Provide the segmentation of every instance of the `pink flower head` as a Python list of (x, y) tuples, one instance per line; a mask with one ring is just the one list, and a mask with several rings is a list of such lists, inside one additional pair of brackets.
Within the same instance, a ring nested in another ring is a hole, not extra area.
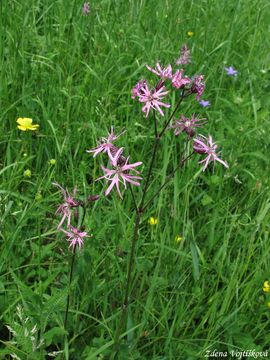
[(71, 218), (72, 214), (71, 209), (77, 207), (81, 204), (81, 202), (74, 199), (75, 196), (77, 191), (76, 187), (74, 188), (72, 196), (69, 193), (69, 192), (62, 187), (58, 184), (58, 183), (54, 182), (52, 184), (58, 188), (61, 192), (63, 196), (64, 200), (64, 202), (60, 205), (56, 211), (56, 214), (58, 214), (62, 215), (62, 218), (57, 228), (58, 230), (61, 227), (65, 220), (67, 220), (67, 224), (68, 228), (70, 226)]
[(111, 133), (108, 133), (108, 134), (107, 138), (102, 137), (97, 147), (90, 150), (85, 151), (89, 153), (94, 153), (93, 157), (95, 157), (100, 153), (108, 153), (108, 156), (111, 157), (111, 150), (116, 147), (113, 144), (113, 143), (117, 138), (123, 134), (123, 132), (118, 135), (115, 135), (113, 131), (114, 131), (113, 127), (111, 127)]
[(205, 171), (210, 162), (214, 162), (217, 161), (227, 168), (228, 168), (228, 164), (221, 159), (220, 159), (216, 153), (217, 145), (213, 142), (212, 137), (213, 136), (209, 136), (208, 139), (201, 135), (199, 137), (194, 139), (193, 148), (195, 152), (202, 154), (207, 154), (206, 158), (199, 162), (200, 163), (204, 164), (203, 171)]
[[(112, 165), (113, 165), (114, 169), (109, 169), (102, 166), (101, 167), (105, 174), (105, 175), (97, 179), (98, 180), (105, 178), (107, 180), (111, 182), (111, 183), (105, 192), (105, 196), (108, 196), (111, 191), (113, 188), (115, 186), (122, 200), (122, 195), (120, 191), (119, 184), (122, 182), (126, 190), (126, 184), (127, 182), (131, 184), (136, 186), (140, 186), (140, 183), (138, 181), (142, 180), (142, 178), (138, 176), (134, 175), (130, 175), (130, 171), (134, 171), (137, 174), (141, 174), (136, 170), (135, 169), (136, 167), (142, 164), (142, 162), (137, 162), (133, 164), (128, 164), (129, 158), (130, 157), (128, 157), (123, 165), (116, 165), (117, 163), (117, 159), (115, 158), (116, 159)], [(120, 151), (118, 155), (120, 156)]]
[(203, 93), (205, 88), (204, 77), (203, 75), (199, 75), (194, 77), (192, 86), (191, 90), (192, 92), (197, 94), (195, 99), (199, 101)]
[(196, 128), (201, 126), (205, 124), (204, 120), (206, 120), (205, 118), (199, 119), (195, 118), (194, 114), (193, 114), (191, 119), (187, 118), (183, 115), (181, 115), (181, 119), (176, 119), (175, 125), (174, 123), (171, 127), (171, 128), (175, 129), (174, 132), (175, 135), (178, 135), (183, 132), (187, 133), (190, 136), (188, 137), (192, 137), (196, 134), (195, 133)]
[(164, 114), (161, 108), (161, 106), (168, 108), (170, 107), (170, 104), (166, 104), (160, 101), (161, 100), (168, 94), (168, 91), (163, 91), (166, 90), (164, 86), (161, 86), (158, 90), (156, 89), (149, 90), (147, 83), (145, 83), (143, 87), (140, 89), (139, 100), (140, 102), (144, 102), (145, 104), (142, 109), (142, 110), (145, 114), (146, 117), (148, 117), (150, 109), (152, 109), (156, 110), (163, 116), (165, 115)]
[(172, 66), (170, 64), (166, 67), (162, 68), (160, 64), (158, 63), (157, 63), (155, 68), (154, 69), (147, 65), (146, 64), (147, 69), (161, 78), (162, 80), (167, 79), (172, 79)]
[(84, 15), (88, 15), (90, 12), (90, 6), (88, 2), (86, 3), (84, 3), (82, 9), (82, 11)]
[(76, 228), (70, 225), (68, 231), (61, 229), (61, 231), (65, 233), (67, 236), (67, 241), (71, 242), (70, 243), (69, 247), (72, 246), (73, 251), (76, 245), (80, 246), (78, 247), (81, 248), (84, 243), (84, 238), (89, 236), (88, 235), (87, 232), (82, 232), (80, 231)]
[(141, 93), (141, 88), (145, 86), (146, 82), (145, 80), (140, 80), (132, 89), (132, 91), (131, 89), (132, 94), (131, 98), (134, 99), (137, 97), (140, 97), (138, 96), (143, 93)]
[(190, 50), (189, 50), (187, 45), (185, 44), (180, 50), (180, 55), (176, 62), (176, 65), (184, 65), (189, 64), (191, 63), (191, 59)]
[(173, 87), (178, 88), (176, 89), (184, 88), (187, 84), (191, 83), (191, 79), (189, 77), (185, 76), (183, 78), (183, 74), (184, 70), (182, 68), (181, 70), (177, 70), (172, 79), (172, 83)]

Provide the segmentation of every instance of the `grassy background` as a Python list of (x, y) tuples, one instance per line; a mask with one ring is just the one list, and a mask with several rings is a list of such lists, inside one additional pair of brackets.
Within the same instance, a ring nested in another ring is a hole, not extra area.
[[(188, 74), (204, 73), (207, 85), (203, 98), (211, 101), (211, 107), (203, 108), (192, 99), (183, 104), (182, 112), (208, 118), (208, 123), (202, 131), (206, 136), (210, 132), (222, 148), (222, 156), (230, 165), (229, 171), (218, 165), (214, 171), (201, 172), (197, 158), (192, 159), (153, 203), (144, 216), (137, 248), (136, 266), (127, 323), (128, 336), (122, 343), (118, 359), (201, 359), (208, 350), (225, 351), (255, 349), (259, 351), (268, 349), (270, 328), (268, 303), (270, 296), (262, 292), (263, 281), (270, 279), (269, 260), (269, 114), (270, 106), (269, 5), (267, 0), (194, 1), (164, 0), (94, 1), (89, 16), (81, 16), (81, 1), (45, 0), (12, 1), (2, 0), (0, 4), (0, 37), (1, 69), (0, 76), (1, 132), (0, 136), (1, 158), (0, 323), (1, 355), (15, 353), (22, 359), (45, 359), (45, 353), (63, 349), (63, 326), (70, 255), (62, 235), (56, 231), (57, 221), (54, 214), (60, 199), (59, 194), (51, 184), (54, 179), (71, 190), (77, 183), (80, 198), (103, 192), (102, 182), (94, 183), (94, 179), (101, 175), (100, 165), (104, 159), (100, 157), (94, 159), (84, 151), (93, 147), (113, 124), (119, 132), (123, 128), (128, 130), (119, 140), (134, 161), (143, 161), (145, 173), (151, 152), (153, 136), (152, 119), (143, 117), (140, 104), (130, 98), (130, 89), (141, 77), (154, 78), (145, 68), (145, 64), (154, 65), (158, 59), (164, 64), (175, 62), (181, 44), (187, 43), (192, 50), (193, 62), (187, 69)], [(65, 357), (71, 359), (108, 359), (112, 354), (112, 345), (119, 318), (124, 292), (127, 262), (133, 228), (134, 215), (130, 197), (127, 192), (122, 202), (115, 193), (107, 198), (103, 197), (87, 212), (86, 227), (93, 234), (77, 257), (68, 327), (71, 335), (65, 347)], [(168, 131), (162, 142), (149, 197), (177, 162), (185, 138), (175, 138)], [(38, 134), (23, 133), (16, 129), (17, 117), (30, 117), (41, 125)], [(32, 329), (36, 323), (39, 338), (44, 338), (44, 346), (33, 353), (32, 343), (25, 329)], [(240, 71), (237, 79), (229, 78), (223, 68), (231, 65)], [(22, 324), (16, 312), (16, 305), (22, 306), (27, 323)], [(16, 344), (12, 344), (7, 324), (17, 329)], [(151, 227), (147, 221), (150, 216), (158, 217), (158, 225)], [(31, 169), (31, 179), (23, 176), (26, 169)], [(57, 159), (55, 167), (48, 162), (51, 158)], [(184, 238), (179, 242), (174, 241), (177, 234)], [(193, 31), (195, 36), (188, 38), (187, 31)]]

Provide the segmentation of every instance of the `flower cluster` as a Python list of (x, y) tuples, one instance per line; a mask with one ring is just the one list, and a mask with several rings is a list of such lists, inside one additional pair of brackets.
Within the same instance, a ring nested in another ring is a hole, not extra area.
[(197, 119), (193, 113), (192, 117), (190, 119), (186, 117), (182, 114), (180, 119), (176, 119), (174, 124), (169, 127), (174, 130), (174, 133), (176, 136), (182, 133), (186, 133), (190, 141), (193, 137), (193, 152), (200, 154), (204, 154), (207, 156), (203, 160), (198, 163), (203, 164), (203, 171), (205, 171), (208, 166), (211, 162), (215, 163), (216, 161), (220, 163), (225, 167), (228, 168), (227, 163), (218, 157), (217, 152), (217, 146), (210, 135), (207, 139), (204, 135), (197, 135), (195, 138), (196, 132), (196, 128), (202, 126), (206, 123), (205, 118)]
[[(169, 108), (170, 104), (163, 102), (163, 98), (169, 93), (165, 86), (166, 81), (170, 83), (173, 88), (181, 90), (185, 96), (191, 95), (192, 93), (196, 94), (196, 100), (200, 100), (204, 90), (204, 75), (196, 75), (192, 78), (184, 74), (184, 69), (178, 69), (174, 72), (171, 63), (164, 67), (158, 62), (154, 68), (146, 65), (147, 69), (154, 74), (159, 77), (159, 81), (155, 87), (151, 88), (146, 80), (140, 80), (132, 89), (132, 99), (138, 98), (138, 101), (144, 103), (142, 110), (147, 118), (151, 109), (158, 111), (161, 116), (165, 116), (161, 107)], [(176, 62), (177, 65), (183, 65), (191, 63), (190, 51), (185, 44), (181, 49), (179, 58)]]
[[(178, 69), (174, 72), (171, 64), (170, 64), (163, 68), (158, 61), (154, 69), (147, 65), (145, 67), (159, 78), (157, 84), (154, 88), (150, 88), (146, 80), (139, 81), (132, 89), (132, 99), (138, 98), (139, 102), (145, 103), (142, 110), (147, 118), (151, 110), (157, 110), (161, 116), (165, 116), (162, 107), (168, 108), (171, 105), (163, 102), (163, 98), (170, 92), (165, 87), (165, 81), (169, 82), (173, 88), (181, 90), (181, 95), (182, 99), (194, 94), (197, 101), (204, 107), (210, 106), (210, 102), (205, 100), (200, 100), (203, 94), (205, 89), (204, 75), (196, 75), (192, 77), (185, 75), (184, 69)], [(203, 171), (205, 171), (209, 164), (217, 161), (227, 168), (228, 167), (227, 163), (219, 158), (217, 152), (217, 146), (210, 135), (208, 138), (201, 135), (196, 136), (196, 132), (197, 128), (203, 126), (206, 122), (205, 118), (199, 119), (193, 114), (191, 118), (190, 118), (181, 113), (180, 118), (176, 118), (174, 123), (170, 126), (176, 136), (185, 133), (188, 137), (189, 140), (193, 139), (193, 149), (195, 153), (207, 155), (200, 163), (203, 164)], [(191, 54), (186, 44), (180, 49), (180, 56), (176, 62), (177, 65), (186, 65), (191, 63)]]
[[(62, 194), (63, 198), (63, 203), (59, 205), (56, 211), (56, 214), (61, 216), (61, 219), (58, 225), (57, 229), (63, 232), (67, 236), (67, 240), (74, 251), (77, 245), (81, 248), (84, 242), (84, 238), (88, 236), (87, 232), (81, 231), (75, 227), (71, 225), (72, 218), (76, 217), (78, 214), (73, 212), (80, 206), (83, 206), (83, 203), (75, 198), (77, 192), (77, 188), (75, 187), (72, 194), (71, 194), (61, 186), (57, 182), (51, 183), (58, 188)], [(62, 228), (66, 221), (66, 229)]]
[[(143, 162), (129, 163), (129, 157), (124, 157), (123, 152), (124, 148), (117, 148), (114, 144), (114, 142), (122, 133), (116, 136), (112, 127), (106, 138), (102, 137), (96, 148), (86, 151), (90, 153), (94, 153), (93, 157), (100, 153), (106, 153), (108, 157), (110, 168), (100, 166), (104, 173), (104, 175), (95, 180), (106, 179), (110, 184), (104, 193), (107, 197), (114, 187), (116, 188), (119, 195), (122, 199), (122, 194), (120, 190), (120, 184), (123, 184), (125, 189), (127, 188), (127, 183), (137, 186), (140, 186), (140, 180), (142, 180), (141, 176), (137, 176), (141, 173), (134, 168), (140, 166)], [(133, 175), (131, 172), (135, 173), (137, 175)]]

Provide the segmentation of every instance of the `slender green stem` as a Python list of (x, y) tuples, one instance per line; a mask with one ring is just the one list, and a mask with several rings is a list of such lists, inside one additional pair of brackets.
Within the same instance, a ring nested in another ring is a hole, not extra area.
[(67, 325), (68, 315), (70, 300), (70, 291), (73, 274), (74, 265), (76, 252), (76, 243), (73, 250), (73, 252), (71, 262), (69, 277), (68, 288), (68, 293), (66, 307), (65, 316), (64, 325), (64, 329), (67, 330)]
[(183, 89), (180, 97), (178, 101), (174, 110), (168, 119), (159, 135), (159, 137), (160, 139), (166, 130), (171, 120), (175, 114), (182, 102), (185, 97), (184, 90), (185, 89)]
[(134, 258), (135, 254), (136, 244), (138, 237), (138, 233), (140, 222), (141, 214), (137, 209), (136, 214), (134, 229), (133, 235), (129, 260), (127, 274), (126, 286), (125, 290), (124, 301), (122, 305), (122, 308), (121, 315), (118, 327), (115, 336), (114, 344), (116, 353), (118, 351), (120, 334), (124, 324), (126, 316), (129, 300), (129, 292), (130, 288), (132, 271), (133, 267)]
[(156, 113), (154, 111), (154, 124), (155, 134), (155, 138), (159, 137), (158, 136), (157, 121), (156, 117)]
[(141, 217), (141, 213), (138, 211), (137, 213), (136, 211), (136, 216), (134, 230), (132, 242), (131, 246), (130, 257), (128, 268), (127, 277), (126, 288), (125, 292), (124, 303), (123, 305), (125, 309), (126, 309), (128, 305), (128, 301), (130, 285), (130, 281), (132, 273), (134, 259), (135, 253), (136, 244), (138, 237), (138, 233), (140, 222)]
[(143, 208), (142, 211), (145, 211), (149, 204), (159, 195), (161, 191), (171, 180), (176, 172), (184, 165), (185, 161), (186, 161), (195, 153), (193, 152), (185, 158), (180, 161), (180, 162), (172, 172), (168, 175), (166, 180), (164, 182), (160, 187), (157, 192), (153, 195)]
[(138, 208), (134, 194), (132, 188), (130, 184), (128, 182), (128, 186), (132, 196), (132, 201), (133, 199), (134, 206), (136, 210), (136, 212), (138, 212)]
[(156, 156), (158, 145), (160, 138), (160, 136), (158, 136), (157, 127), (157, 121), (155, 113), (154, 112), (154, 117), (155, 135), (155, 140), (152, 155), (150, 164), (147, 175), (146, 181), (144, 186), (142, 198), (140, 202), (139, 209), (142, 209), (144, 204), (145, 198), (147, 191), (153, 168), (154, 163)]
[[(65, 313), (64, 324), (64, 328), (67, 332), (67, 325), (69, 309), (71, 293), (71, 287), (74, 269), (74, 265), (75, 261), (77, 244), (75, 244), (72, 255), (70, 267), (68, 285), (68, 291), (66, 307)], [(77, 224), (78, 222), (78, 227), (83, 225), (86, 213), (86, 208), (84, 204), (83, 209), (83, 214), (81, 222), (80, 221), (80, 217), (78, 217)], [(66, 337), (67, 339), (67, 334)]]
[(85, 219), (86, 213), (86, 206), (87, 205), (83, 204), (83, 214), (81, 222), (81, 227), (83, 224)]

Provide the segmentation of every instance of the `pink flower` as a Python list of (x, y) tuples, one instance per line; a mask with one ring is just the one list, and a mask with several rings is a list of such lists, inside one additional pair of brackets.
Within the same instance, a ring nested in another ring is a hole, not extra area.
[(185, 44), (180, 50), (180, 55), (176, 62), (176, 65), (184, 65), (189, 64), (191, 63), (191, 59), (190, 50), (189, 50), (187, 45)]
[(154, 69), (147, 65), (146, 66), (148, 70), (157, 75), (162, 79), (171, 79), (172, 77), (172, 66), (170, 64), (166, 67), (162, 68), (160, 64), (158, 62), (156, 65), (156, 68)]
[(160, 106), (164, 106), (164, 107), (168, 108), (171, 106), (168, 104), (166, 104), (160, 101), (164, 97), (168, 94), (168, 91), (163, 91), (166, 90), (164, 86), (160, 87), (158, 90), (156, 89), (149, 90), (147, 83), (145, 83), (143, 87), (140, 89), (139, 100), (140, 102), (144, 102), (145, 104), (142, 109), (142, 110), (145, 114), (146, 117), (148, 117), (150, 109), (152, 109), (156, 110), (163, 116), (165, 115), (164, 114)]
[(192, 93), (196, 93), (196, 100), (200, 100), (201, 97), (204, 91), (205, 85), (204, 81), (204, 77), (203, 75), (199, 75), (194, 77), (193, 82), (191, 89)]
[(172, 79), (172, 83), (173, 87), (177, 88), (177, 89), (185, 87), (187, 84), (191, 83), (191, 79), (186, 76), (184, 78), (183, 75), (184, 70), (182, 68), (181, 70), (177, 70)]
[(146, 82), (145, 80), (140, 80), (132, 89), (132, 91), (131, 89), (132, 94), (131, 98), (134, 99), (137, 97), (140, 97), (138, 96), (143, 93), (141, 93), (141, 88), (145, 86)]
[(205, 124), (206, 123), (201, 121), (207, 120), (205, 118), (199, 119), (195, 118), (193, 114), (191, 119), (187, 118), (183, 115), (181, 115), (181, 119), (176, 119), (176, 122), (170, 128), (176, 129), (174, 131), (175, 136), (176, 135), (179, 135), (180, 133), (185, 132), (191, 137), (192, 137), (196, 134), (195, 133), (196, 128), (201, 126)]
[[(111, 191), (113, 188), (115, 186), (121, 198), (122, 198), (122, 195), (120, 191), (119, 184), (122, 183), (126, 190), (126, 184), (127, 182), (131, 184), (136, 186), (140, 186), (140, 183), (138, 181), (142, 179), (141, 177), (134, 175), (130, 175), (130, 171), (134, 171), (137, 174), (141, 174), (134, 168), (142, 164), (142, 162), (137, 162), (133, 164), (128, 164), (129, 158), (130, 157), (128, 157), (123, 165), (117, 165), (117, 158), (115, 155), (115, 159), (113, 165), (114, 169), (108, 169), (102, 166), (101, 167), (105, 174), (105, 175), (97, 179), (96, 181), (104, 178), (109, 181), (111, 182), (111, 183), (105, 192), (105, 196), (108, 196)], [(121, 153), (119, 150), (118, 155), (119, 157)]]
[(207, 154), (207, 157), (203, 160), (198, 163), (200, 163), (204, 164), (203, 171), (205, 171), (210, 162), (214, 162), (217, 161), (227, 168), (229, 167), (226, 162), (225, 162), (217, 156), (216, 151), (217, 147), (216, 143), (213, 142), (212, 137), (213, 136), (209, 136), (208, 139), (201, 135), (199, 137), (194, 139), (193, 148), (195, 152), (202, 154)]
[(74, 200), (74, 196), (76, 195), (76, 191), (77, 191), (76, 187), (74, 188), (72, 196), (69, 194), (67, 190), (66, 190), (57, 183), (53, 182), (52, 184), (58, 188), (61, 192), (64, 198), (64, 202), (60, 205), (56, 211), (56, 214), (58, 214), (62, 215), (62, 218), (57, 228), (58, 230), (61, 227), (65, 220), (67, 220), (67, 226), (69, 227), (70, 225), (72, 213), (71, 209), (77, 207), (82, 203), (79, 201)]
[(108, 155), (111, 159), (111, 151), (116, 148), (115, 147), (113, 144), (113, 143), (117, 138), (123, 134), (123, 132), (118, 135), (115, 135), (113, 131), (114, 131), (112, 126), (111, 129), (111, 133), (108, 133), (108, 134), (107, 138), (102, 137), (97, 147), (93, 149), (85, 151), (89, 153), (94, 153), (93, 157), (95, 157), (100, 153), (108, 153)]
[(82, 11), (84, 15), (88, 15), (90, 12), (90, 7), (89, 3), (84, 3), (82, 9)]
[(88, 235), (87, 232), (82, 232), (80, 231), (76, 228), (70, 225), (68, 231), (61, 229), (61, 231), (65, 233), (67, 236), (67, 241), (71, 242), (70, 243), (69, 247), (72, 246), (73, 251), (76, 245), (80, 246), (78, 247), (81, 248), (84, 243), (84, 238), (89, 236)]

